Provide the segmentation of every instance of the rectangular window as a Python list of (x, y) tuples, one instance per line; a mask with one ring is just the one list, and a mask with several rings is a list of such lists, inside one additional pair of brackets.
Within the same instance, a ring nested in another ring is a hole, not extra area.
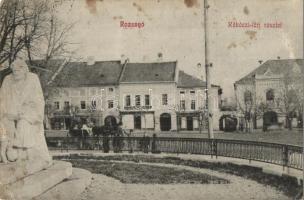
[(131, 99), (130, 95), (127, 95), (125, 98), (125, 106), (129, 107), (130, 105), (131, 107)]
[(114, 101), (112, 100), (108, 100), (108, 108), (113, 108), (114, 106)]
[(80, 108), (82, 109), (86, 109), (86, 102), (85, 101), (81, 101), (80, 104)]
[(55, 103), (54, 101), (54, 105), (55, 109), (59, 110), (60, 108), (60, 104), (57, 100)]
[(114, 92), (114, 88), (110, 87), (112, 88), (108, 88), (108, 90), (110, 93)]
[(190, 94), (195, 94), (195, 92), (196, 91), (192, 90), (191, 89)]
[(150, 95), (145, 95), (145, 104), (146, 106), (150, 106)]
[(180, 103), (180, 107), (183, 111), (184, 110), (186, 109), (185, 104), (185, 100), (181, 100)]
[(140, 95), (136, 95), (135, 98), (135, 106), (140, 106), (141, 104), (141, 100)]
[(71, 107), (70, 106), (70, 105), (69, 101), (65, 101), (64, 103), (64, 107), (67, 108)]
[(168, 95), (166, 94), (162, 94), (162, 105), (168, 105)]
[(194, 110), (196, 109), (196, 104), (195, 100), (192, 100), (191, 103), (191, 109)]
[(180, 94), (185, 94), (185, 91), (180, 91)]

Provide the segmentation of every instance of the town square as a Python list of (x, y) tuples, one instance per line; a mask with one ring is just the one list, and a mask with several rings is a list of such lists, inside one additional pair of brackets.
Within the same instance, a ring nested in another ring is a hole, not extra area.
[(304, 156), (303, 152), (304, 86), (303, 29), (303, 0), (282, 1), (216, 0), (124, 0), (1, 0), (0, 5), (0, 200), (84, 200), (95, 199), (110, 200), (114, 199), (150, 200), (159, 199), (176, 200), (223, 199), (232, 200), (255, 199), (303, 199)]

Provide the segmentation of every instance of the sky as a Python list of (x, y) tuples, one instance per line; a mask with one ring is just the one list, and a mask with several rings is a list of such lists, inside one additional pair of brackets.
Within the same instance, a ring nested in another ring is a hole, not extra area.
[[(74, 44), (72, 48), (76, 51), (76, 56), (85, 60), (90, 57), (96, 60), (120, 60), (122, 54), (129, 58), (130, 62), (156, 62), (158, 53), (163, 54), (163, 61), (178, 61), (178, 68), (194, 76), (206, 78), (204, 68), (198, 68), (196, 64), (200, 63), (204, 66), (205, 53), (204, 42), (204, 35), (203, 0), (67, 0), (59, 9), (58, 16), (66, 23), (76, 23), (70, 34), (69, 40)], [(303, 58), (303, 7), (302, 0), (208, 0), (207, 25), (207, 44), (208, 60), (214, 64), (211, 70), (211, 77), (212, 83), (223, 87), (223, 97), (234, 97), (233, 83), (259, 66), (258, 60), (266, 61), (270, 59), (277, 59), (278, 55), (282, 59)], [(228, 27), (228, 22), (259, 22), (262, 28), (234, 28)], [(121, 21), (144, 23), (144, 27), (123, 29), (120, 25)], [(281, 28), (264, 28), (264, 23), (281, 23)]]

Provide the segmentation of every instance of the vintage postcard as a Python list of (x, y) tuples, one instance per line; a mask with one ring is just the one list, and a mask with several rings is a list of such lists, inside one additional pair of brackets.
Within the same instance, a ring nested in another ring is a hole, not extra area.
[(0, 0), (0, 200), (190, 200), (303, 199), (304, 155), (303, 151), (304, 87), (304, 61), (303, 0), (91, 0)]

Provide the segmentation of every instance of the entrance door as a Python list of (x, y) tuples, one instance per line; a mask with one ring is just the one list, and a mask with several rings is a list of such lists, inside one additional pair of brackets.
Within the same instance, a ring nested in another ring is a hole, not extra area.
[(192, 132), (193, 128), (193, 117), (189, 116), (187, 118), (187, 130), (191, 130)]
[(139, 115), (134, 115), (134, 128), (137, 129), (141, 129), (141, 116)]
[(105, 126), (112, 127), (116, 127), (117, 125), (117, 121), (115, 117), (110, 115), (106, 117), (104, 121)]
[(160, 115), (160, 127), (161, 131), (170, 131), (171, 129), (171, 115), (167, 113), (164, 113)]

